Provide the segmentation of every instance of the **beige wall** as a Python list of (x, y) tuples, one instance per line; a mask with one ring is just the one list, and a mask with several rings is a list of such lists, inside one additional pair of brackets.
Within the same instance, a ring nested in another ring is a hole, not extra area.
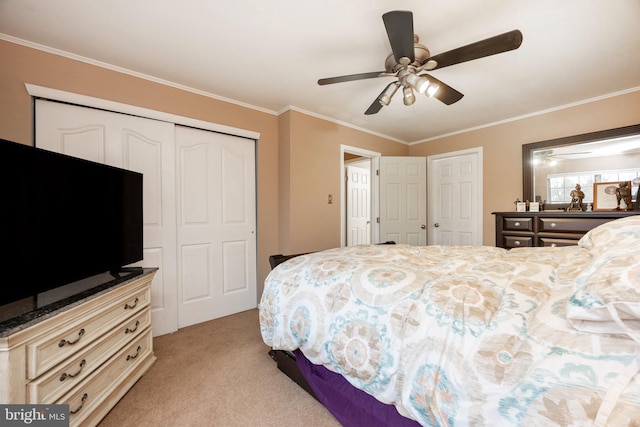
[[(341, 144), (394, 156), (408, 155), (408, 146), (294, 111), (290, 111), (282, 115), (288, 117), (280, 119), (280, 169), (290, 171), (286, 176), (281, 176), (280, 189), (280, 222), (281, 248), (285, 254), (321, 250), (340, 246), (340, 196), (342, 175), (340, 168)], [(328, 204), (329, 193), (333, 196), (333, 204)]]
[(483, 147), (483, 240), (485, 245), (495, 245), (495, 220), (491, 212), (514, 210), (513, 201), (523, 197), (522, 184), (522, 144), (586, 133), (640, 123), (640, 90), (632, 93), (626, 94), (510, 122), (410, 146), (408, 154), (426, 156), (476, 147)]

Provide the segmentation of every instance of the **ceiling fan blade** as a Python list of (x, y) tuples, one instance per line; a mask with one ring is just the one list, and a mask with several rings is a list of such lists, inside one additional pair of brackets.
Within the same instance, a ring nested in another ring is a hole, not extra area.
[(433, 97), (439, 100), (447, 105), (450, 105), (460, 100), (464, 95), (455, 89), (451, 87), (434, 77), (428, 74), (422, 74), (421, 77), (425, 77), (431, 82), (437, 84), (439, 88)]
[[(424, 63), (427, 64), (426, 70), (432, 70), (441, 68), (505, 52), (516, 49), (521, 45), (523, 37), (519, 30), (515, 30), (489, 38), (449, 51), (428, 58)], [(435, 61), (434, 65), (429, 66), (429, 61)]]
[(355, 74), (335, 77), (319, 79), (318, 82), (319, 85), (324, 85), (343, 82), (358, 80), (380, 77), (386, 74), (384, 70), (379, 72), (372, 72)]
[(400, 59), (404, 57), (409, 59), (408, 63), (412, 63), (415, 59), (414, 46), (414, 41), (413, 18), (412, 12), (408, 11), (391, 11), (386, 13), (382, 16), (392, 50), (395, 58), (398, 63), (402, 64)]
[(378, 113), (382, 108), (383, 104), (376, 98), (374, 101), (365, 112), (364, 114), (366, 115), (370, 115)]

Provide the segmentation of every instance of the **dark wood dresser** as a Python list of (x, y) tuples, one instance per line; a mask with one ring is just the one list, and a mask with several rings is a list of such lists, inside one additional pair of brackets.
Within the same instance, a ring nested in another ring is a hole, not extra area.
[(586, 212), (542, 211), (540, 212), (494, 212), (496, 220), (496, 246), (505, 248), (528, 247), (559, 246), (576, 245), (578, 241), (586, 232), (599, 225), (623, 217), (640, 214), (640, 211)]

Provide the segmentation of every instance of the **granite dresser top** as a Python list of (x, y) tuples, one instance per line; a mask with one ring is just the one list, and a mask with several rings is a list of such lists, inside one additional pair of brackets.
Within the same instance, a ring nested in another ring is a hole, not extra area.
[(126, 284), (133, 280), (150, 274), (158, 270), (158, 268), (143, 268), (120, 278), (115, 278), (107, 273), (45, 292), (16, 302), (0, 306), (0, 340), (49, 318), (59, 313), (81, 304), (96, 297)]

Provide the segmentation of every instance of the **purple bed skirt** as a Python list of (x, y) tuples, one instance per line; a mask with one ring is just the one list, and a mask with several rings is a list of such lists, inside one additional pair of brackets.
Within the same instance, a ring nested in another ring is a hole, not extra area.
[(342, 376), (329, 370), (323, 366), (312, 364), (299, 350), (295, 350), (296, 362), (301, 372), (309, 384), (318, 399), (344, 427), (372, 427), (376, 426), (385, 427), (414, 427), (421, 426), (418, 422), (401, 416), (393, 405), (384, 404), (365, 392), (354, 387)]

